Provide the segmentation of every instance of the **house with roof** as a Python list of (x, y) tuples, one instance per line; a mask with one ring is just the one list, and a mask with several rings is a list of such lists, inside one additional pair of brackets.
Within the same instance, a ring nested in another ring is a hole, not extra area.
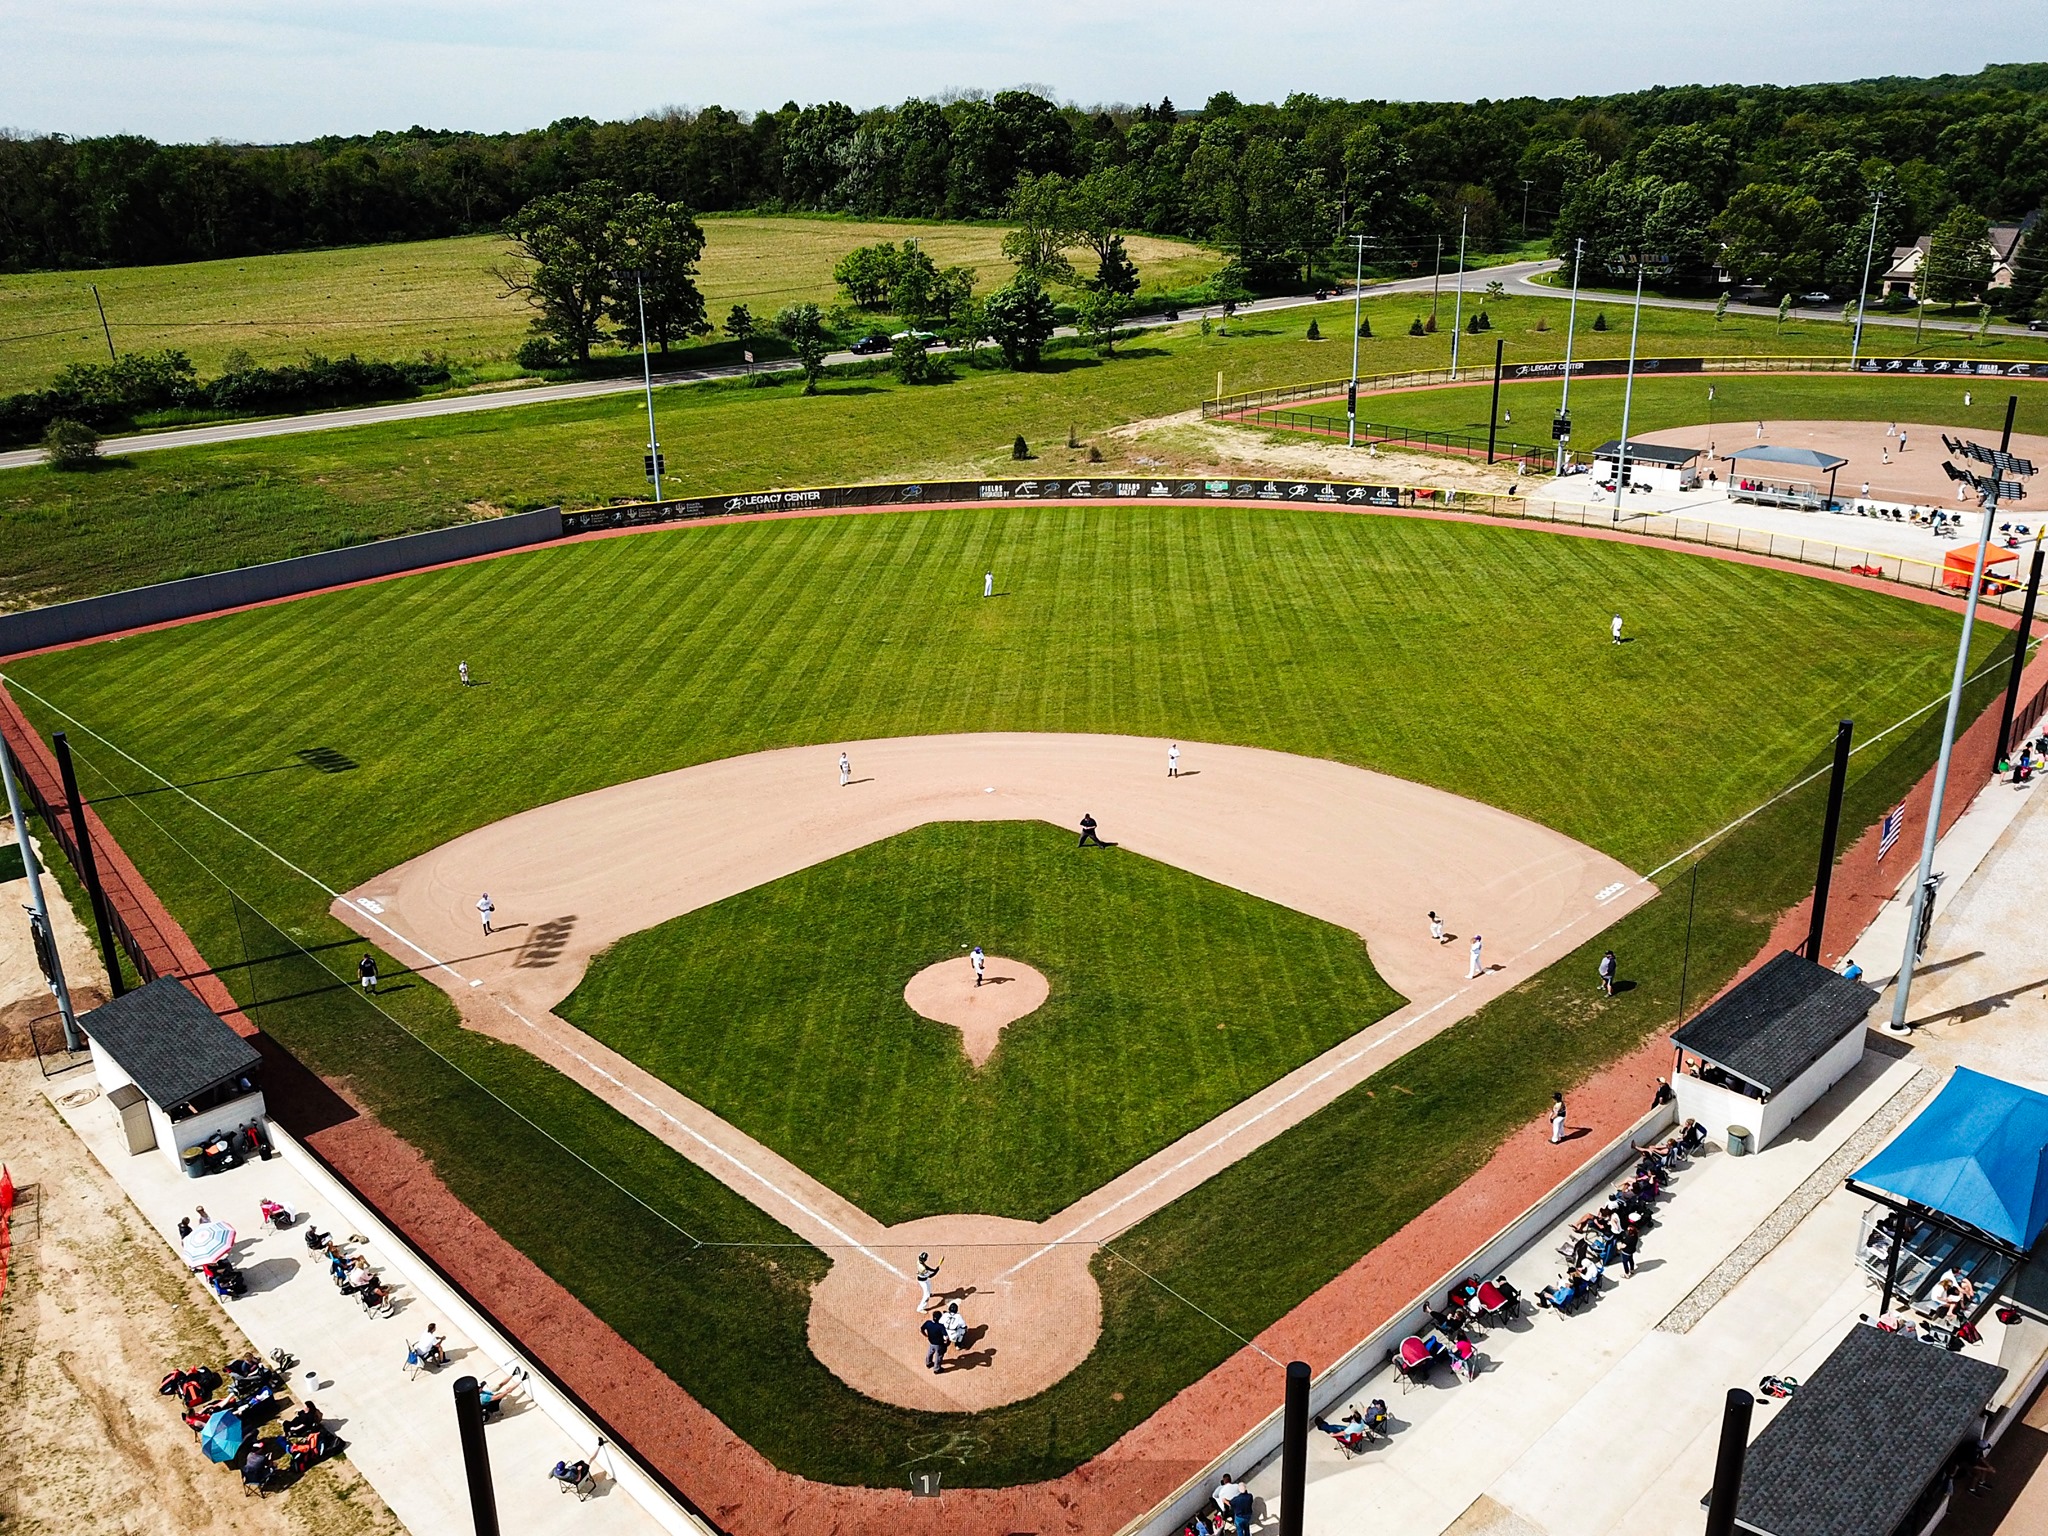
[[(2041, 210), (2034, 210), (2018, 221), (1993, 222), (1987, 234), (1992, 256), (1992, 274), (1989, 287), (1995, 289), (2010, 287), (2014, 279), (2015, 266), (2021, 250), (2033, 235), (2041, 217)], [(1913, 299), (1919, 298), (1918, 285), (1932, 237), (1924, 233), (1911, 245), (1893, 249), (1891, 263), (1881, 277), (1881, 294), (1888, 298), (1898, 291)]]

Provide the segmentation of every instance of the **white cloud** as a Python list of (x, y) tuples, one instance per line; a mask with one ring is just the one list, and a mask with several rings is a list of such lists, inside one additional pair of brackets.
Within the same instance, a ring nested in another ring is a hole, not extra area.
[(1432, 99), (1581, 94), (1701, 81), (1803, 81), (1974, 70), (1987, 60), (2048, 57), (2048, 6), (1952, 0), (1931, 28), (1924, 0), (1725, 0), (1711, 11), (1644, 0), (1595, 0), (1568, 6), (1534, 0), (1298, 0), (1272, 7), (1190, 0), (1170, 9), (1126, 0), (1039, 0), (1029, 6), (898, 0), (879, 5), (817, 0), (623, 0), (602, 8), (520, 0), (298, 0), (67, 0), (61, 5), (0, 0), (0, 123), (27, 130), (271, 141), (419, 124), (492, 130), (534, 126), (564, 115), (627, 117), (666, 103), (719, 103), (746, 110), (835, 97), (860, 107), (953, 88), (1051, 82), (1062, 97), (1085, 102), (1173, 98), (1190, 106), (1225, 88), (1245, 100), (1278, 100), (1291, 93)]

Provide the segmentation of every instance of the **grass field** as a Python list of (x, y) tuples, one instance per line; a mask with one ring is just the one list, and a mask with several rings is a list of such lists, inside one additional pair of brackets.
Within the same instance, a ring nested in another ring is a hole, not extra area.
[[(929, 824), (629, 937), (605, 952), (557, 1012), (827, 1183), (887, 1225), (960, 1210), (1040, 1221), (1403, 1002), (1379, 979), (1355, 934), (1119, 849), (1077, 860), (1069, 833), (1040, 822)], [(1052, 991), (1042, 1008), (1005, 1029), (995, 1056), (977, 1071), (953, 1031), (914, 1015), (901, 995), (912, 974), (975, 943), (1045, 973)]]
[[(2015, 427), (2022, 432), (2048, 432), (2048, 390), (2041, 381), (1910, 377), (1882, 378), (1733, 374), (1689, 378), (1673, 376), (1637, 379), (1629, 409), (1630, 431), (1640, 433), (1704, 423), (1727, 425), (1726, 450), (1754, 442), (1754, 423), (1806, 419), (1849, 419), (1932, 423), (1995, 437), (2002, 427), (2009, 395), (2020, 398)], [(1489, 381), (1474, 386), (1405, 391), (1360, 402), (1360, 418), (1412, 428), (1486, 433), (1491, 398)], [(1576, 379), (1570, 393), (1574, 447), (1583, 452), (1620, 434), (1625, 385), (1623, 379)], [(1502, 385), (1503, 434), (1547, 441), (1548, 424), (1561, 401), (1558, 381)], [(1341, 400), (1332, 409), (1341, 417)]]
[[(510, 257), (506, 240), (488, 235), (163, 266), (0, 276), (0, 393), (38, 387), (66, 363), (107, 361), (106, 342), (90, 286), (97, 284), (116, 347), (124, 352), (170, 347), (188, 352), (203, 375), (215, 373), (229, 353), (240, 349), (265, 362), (293, 361), (309, 351), (393, 359), (435, 351), (463, 364), (508, 364), (485, 375), (518, 373), (508, 361), (527, 332), (528, 310), (507, 297), (491, 269)], [(984, 290), (1001, 285), (1014, 270), (999, 251), (1005, 228), (995, 225), (859, 221), (822, 217), (719, 216), (702, 220), (707, 242), (699, 278), (712, 322), (721, 326), (732, 304), (745, 303), (763, 320), (785, 305), (811, 300), (828, 308), (843, 300), (831, 274), (838, 258), (859, 244), (916, 238), (939, 265), (970, 265)], [(1184, 242), (1139, 236), (1126, 243), (1148, 289), (1170, 291), (1200, 283), (1221, 265), (1222, 256)]]
[[(902, 1465), (947, 1442), (953, 1485), (1000, 1484), (1058, 1473), (1092, 1454), (1238, 1347), (1224, 1327), (1249, 1336), (1450, 1189), (1562, 1088), (1672, 1021), (1682, 970), (1695, 1002), (1727, 978), (1810, 881), (1819, 785), (1781, 802), (1714, 848), (1689, 906), (1685, 875), (1590, 946), (1432, 1041), (1099, 1254), (1105, 1331), (1085, 1365), (1038, 1398), (960, 1422), (857, 1398), (807, 1353), (807, 1293), (826, 1263), (722, 1188), (524, 1053), (462, 1030), (438, 989), (402, 976), (374, 1010), (348, 983), (356, 946), (326, 914), (326, 895), (122, 758), (96, 732), (173, 778), (275, 852), (341, 889), (464, 830), (578, 791), (737, 752), (868, 735), (999, 729), (1117, 731), (1247, 743), (1339, 759), (1445, 787), (1538, 818), (1646, 870), (1824, 762), (1838, 715), (1855, 716), (1863, 740), (1942, 693), (1956, 630), (1953, 616), (1893, 599), (1662, 550), (1477, 526), (1258, 508), (986, 508), (702, 528), (576, 545), (349, 591), (22, 663), (9, 672), (44, 729), (70, 724), (89, 795), (195, 938), (227, 980), (277, 1037), (425, 1152), (454, 1191), (779, 1465), (827, 1480), (900, 1485)], [(1855, 758), (1847, 825), (1865, 826), (1931, 762), (1936, 715)], [(991, 563), (1017, 575), (992, 633), (971, 578)], [(1594, 955), (1612, 943), (1634, 988), (1609, 1000), (1589, 986)], [(449, 681), (457, 653), (486, 662), (497, 686), (465, 695)], [(358, 762), (352, 772), (313, 774), (293, 754), (323, 745)], [(1641, 642), (1612, 648), (1604, 619), (1620, 602)]]
[[(89, 475), (62, 475), (39, 468), (0, 471), (0, 610), (298, 554), (543, 504), (585, 506), (643, 496), (644, 408), (632, 395), (136, 456)], [(1241, 320), (1227, 337), (1185, 326), (1130, 343), (1111, 361), (1068, 347), (1031, 374), (966, 368), (948, 385), (908, 389), (879, 369), (804, 399), (793, 382), (755, 389), (742, 383), (664, 389), (657, 396), (671, 494), (1013, 470), (1009, 444), (1020, 433), (1044, 457), (1034, 472), (1060, 473), (1085, 461), (1062, 447), (1071, 427), (1084, 442), (1118, 424), (1191, 409), (1217, 387), (1244, 389), (1325, 377), (1349, 367), (1347, 347), (1304, 339), (1311, 314), (1327, 336), (1340, 336), (1351, 308), (1338, 304)], [(1645, 354), (1847, 350), (1841, 328), (1714, 320), (1696, 311), (1644, 311)], [(1365, 346), (1366, 371), (1442, 366), (1449, 338), (1398, 335), (1423, 300), (1395, 295), (1368, 306), (1377, 338)], [(1902, 417), (1905, 380), (1822, 377), (1784, 411), (1807, 416)], [(1555, 301), (1515, 299), (1495, 308), (1510, 359), (1561, 356), (1561, 333), (1532, 329), (1542, 316), (1563, 323)], [(1368, 413), (1449, 412), (1458, 423), (1486, 410), (1483, 391), (1383, 396)], [(1591, 333), (1582, 311), (1578, 356), (1626, 355), (1626, 332)], [(1539, 431), (1556, 398), (1531, 385), (1515, 422)], [(1988, 356), (2048, 356), (2047, 339), (1990, 349)], [(1722, 388), (1778, 387), (1765, 381), (1728, 381)]]

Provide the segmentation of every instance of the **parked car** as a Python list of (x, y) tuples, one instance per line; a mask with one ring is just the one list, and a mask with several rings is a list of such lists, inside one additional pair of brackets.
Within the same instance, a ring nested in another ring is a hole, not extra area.
[(1798, 302), (1802, 304), (1824, 304), (1832, 302), (1831, 294), (1821, 291), (1811, 291), (1799, 295)]
[(892, 343), (890, 337), (884, 333), (876, 332), (865, 335), (854, 342), (850, 350), (857, 354), (870, 355), (888, 352)]
[(894, 334), (889, 340), (888, 345), (907, 339), (917, 339), (927, 349), (941, 345), (944, 339), (934, 333), (918, 330), (906, 330)]

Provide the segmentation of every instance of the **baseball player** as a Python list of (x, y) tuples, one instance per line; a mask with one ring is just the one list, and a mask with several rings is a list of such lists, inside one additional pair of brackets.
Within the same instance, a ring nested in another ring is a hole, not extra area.
[(850, 760), (848, 754), (842, 751), (838, 759), (839, 782), (841, 787), (847, 787), (850, 783)]
[(1622, 643), (1623, 637), (1623, 617), (1617, 613), (1612, 617), (1611, 628), (1612, 643), (1618, 645)]
[(486, 892), (481, 895), (476, 905), (481, 917), (483, 934), (489, 936), (492, 932), (492, 921), (495, 909), (490, 895)]
[(993, 574), (991, 570), (990, 572), (985, 573), (984, 584), (984, 598), (988, 598), (993, 596)]
[(1170, 778), (1178, 776), (1178, 763), (1180, 752), (1177, 744), (1171, 744), (1167, 755), (1168, 767), (1167, 771)]
[(978, 989), (983, 984), (985, 967), (985, 956), (981, 947), (977, 945), (972, 949), (970, 960), (975, 979), (975, 985)]
[(471, 686), (471, 680), (467, 660), (458, 662), (458, 672), (461, 685), (465, 688)]
[(1440, 945), (1448, 942), (1443, 921), (1437, 913), (1432, 910), (1428, 915), (1430, 933), (1433, 940)]
[(1467, 979), (1477, 979), (1485, 973), (1482, 963), (1482, 936), (1475, 933), (1470, 948), (1470, 968)]
[(359, 961), (358, 968), (359, 984), (366, 993), (375, 993), (378, 983), (378, 970), (376, 962), (372, 955), (365, 953)]
[(928, 1253), (920, 1252), (918, 1256), (918, 1265), (915, 1277), (920, 1289), (919, 1311), (927, 1311), (931, 1309), (933, 1302), (931, 1283), (938, 1275), (943, 1264), (943, 1258), (936, 1262), (932, 1262)]

